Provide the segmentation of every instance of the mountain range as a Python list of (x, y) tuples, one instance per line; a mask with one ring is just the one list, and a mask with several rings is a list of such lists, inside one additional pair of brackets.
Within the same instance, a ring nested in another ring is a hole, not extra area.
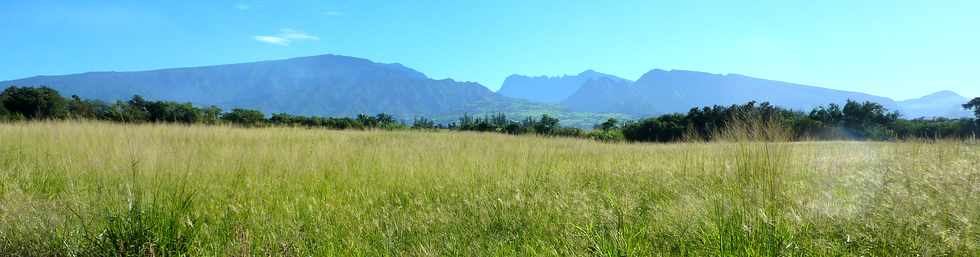
[(633, 118), (675, 112), (685, 112), (695, 106), (736, 104), (751, 101), (767, 101), (779, 106), (799, 110), (807, 110), (816, 106), (853, 100), (878, 102), (891, 109), (900, 111), (907, 117), (965, 117), (971, 114), (958, 107), (968, 99), (946, 90), (917, 99), (898, 101), (868, 94), (755, 78), (734, 74), (723, 75), (681, 70), (652, 70), (634, 81), (590, 70), (578, 74), (554, 77), (513, 75), (507, 78), (499, 91), (494, 92), (478, 83), (431, 79), (423, 73), (396, 63), (386, 64), (359, 58), (336, 55), (322, 55), (281, 60), (199, 67), (129, 72), (99, 72), (54, 76), (40, 76), (0, 82), (1, 86), (48, 86), (65, 94), (108, 101), (124, 100), (138, 94), (150, 99), (190, 102), (199, 105), (215, 105), (226, 109), (234, 107), (258, 109), (268, 113), (283, 112), (302, 115), (349, 116), (358, 114), (389, 113), (404, 118), (417, 116), (440, 117), (447, 121), (464, 114), (504, 113), (518, 116), (552, 114), (583, 128), (606, 117)]
[[(548, 77), (511, 77), (506, 80), (498, 93), (515, 98), (544, 102), (556, 102), (570, 111), (585, 112), (622, 113), (637, 116), (647, 116), (667, 113), (684, 112), (698, 106), (742, 104), (751, 101), (764, 101), (786, 108), (803, 111), (831, 103), (843, 104), (847, 100), (876, 102), (891, 110), (898, 110), (905, 118), (932, 117), (970, 117), (971, 113), (959, 107), (969, 99), (950, 91), (942, 91), (919, 98), (902, 101), (868, 94), (757, 78), (735, 74), (724, 75), (693, 71), (677, 70), (670, 71), (655, 69), (646, 73), (634, 82), (629, 80), (589, 70), (574, 76)], [(520, 87), (561, 88), (557, 93), (542, 97), (540, 92), (532, 89), (515, 89)], [(574, 92), (563, 98), (554, 98), (570, 91)]]
[(0, 85), (46, 85), (65, 94), (110, 101), (130, 98), (137, 94), (148, 98), (193, 103), (199, 105), (214, 105), (225, 108), (236, 107), (258, 109), (269, 113), (280, 112), (307, 115), (349, 116), (359, 114), (387, 113), (410, 117), (414, 115), (441, 115), (466, 112), (482, 103), (515, 100), (505, 98), (476, 83), (431, 79), (422, 73), (399, 64), (381, 64), (358, 58), (333, 55), (323, 55), (280, 60), (238, 64), (132, 72), (97, 72), (60, 76), (40, 76), (17, 80), (0, 82)]
[(588, 70), (576, 75), (566, 75), (558, 77), (538, 76), (532, 77), (521, 75), (512, 75), (506, 78), (502, 86), (497, 92), (502, 95), (510, 97), (524, 99), (539, 102), (556, 104), (561, 102), (578, 91), (582, 85), (590, 80), (604, 79), (626, 83), (631, 83), (633, 82), (612, 75), (601, 73), (592, 70)]

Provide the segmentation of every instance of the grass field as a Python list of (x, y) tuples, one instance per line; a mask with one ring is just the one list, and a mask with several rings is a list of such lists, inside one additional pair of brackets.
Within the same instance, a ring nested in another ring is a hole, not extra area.
[(55, 122), (0, 124), (0, 256), (101, 256), (124, 255), (155, 256), (536, 256), (980, 256), (980, 146), (973, 142), (899, 143), (837, 142), (771, 143), (609, 144), (584, 140), (462, 133), (333, 131), (283, 128), (250, 129), (164, 125), (126, 125)]

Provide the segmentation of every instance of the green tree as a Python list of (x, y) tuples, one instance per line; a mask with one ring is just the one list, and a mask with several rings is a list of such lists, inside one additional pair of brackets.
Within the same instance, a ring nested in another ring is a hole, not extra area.
[(546, 114), (544, 114), (534, 126), (535, 131), (540, 134), (551, 134), (556, 131), (559, 127), (559, 119), (550, 116)]
[(671, 114), (662, 116), (655, 118), (651, 118), (645, 119), (637, 123), (631, 123), (624, 127), (623, 132), (624, 138), (630, 141), (645, 141), (668, 142), (677, 141), (683, 138), (685, 133), (688, 132), (686, 118), (684, 114)]
[(76, 95), (72, 95), (67, 104), (68, 116), (72, 118), (89, 119), (98, 120), (107, 118), (109, 112), (110, 106), (104, 102), (99, 100), (91, 100), (83, 99)]
[(264, 125), (266, 121), (263, 113), (257, 110), (235, 108), (230, 112), (222, 115), (221, 119), (228, 122), (242, 126), (249, 127), (255, 127)]
[(4, 90), (0, 95), (0, 103), (6, 111), (14, 115), (18, 114), (28, 119), (47, 119), (64, 118), (67, 114), (67, 101), (56, 91), (47, 87), (19, 87), (13, 86)]
[(430, 130), (438, 128), (436, 122), (430, 119), (423, 117), (419, 117), (414, 119), (413, 123), (411, 128), (415, 129), (426, 130)]
[(271, 124), (279, 126), (293, 126), (304, 117), (299, 117), (295, 116), (285, 113), (274, 113), (269, 120)]
[(0, 102), (0, 121), (5, 121), (9, 119), (10, 117), (10, 112), (3, 106), (2, 102)]
[(967, 103), (963, 105), (963, 108), (968, 109), (972, 109), (974, 112), (977, 119), (980, 119), (980, 97), (978, 97), (973, 99)]
[(889, 131), (898, 119), (898, 113), (894, 112), (889, 112), (881, 104), (871, 102), (857, 103), (853, 101), (848, 101), (843, 110), (845, 127), (857, 135), (866, 138), (875, 138), (880, 139), (893, 138), (893, 131)]
[(140, 95), (135, 95), (127, 102), (118, 101), (110, 107), (109, 115), (109, 119), (114, 121), (121, 122), (140, 123), (148, 121), (151, 115), (147, 109), (148, 102)]
[(604, 122), (598, 125), (597, 128), (598, 129), (605, 131), (613, 130), (618, 128), (618, 124), (619, 122), (617, 119), (613, 118), (609, 118)]
[(379, 113), (373, 118), (377, 123), (377, 128), (390, 129), (394, 129), (403, 127), (404, 126), (391, 115), (386, 113)]
[(216, 106), (212, 106), (206, 107), (202, 109), (202, 115), (201, 122), (205, 124), (209, 124), (211, 125), (219, 123), (221, 119), (222, 109)]
[(190, 103), (181, 103), (170, 101), (149, 101), (138, 95), (132, 98), (127, 104), (126, 111), (128, 119), (125, 120), (176, 123), (190, 124), (200, 122), (205, 115), (203, 110), (195, 107)]
[(359, 123), (359, 127), (364, 128), (375, 128), (378, 126), (378, 122), (375, 118), (375, 117), (363, 114), (358, 114), (356, 118), (357, 123)]

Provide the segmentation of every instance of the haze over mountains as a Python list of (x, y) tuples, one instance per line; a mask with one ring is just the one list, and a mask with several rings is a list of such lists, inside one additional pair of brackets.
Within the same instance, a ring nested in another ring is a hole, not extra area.
[(262, 62), (131, 72), (96, 72), (57, 76), (41, 76), (0, 82), (1, 86), (49, 86), (65, 94), (110, 101), (127, 99), (136, 94), (152, 99), (190, 102), (199, 105), (216, 105), (226, 109), (234, 107), (259, 109), (267, 113), (282, 112), (305, 115), (348, 116), (359, 114), (389, 113), (405, 118), (417, 116), (453, 116), (496, 112), (526, 114), (551, 113), (560, 116), (582, 117), (584, 113), (605, 113), (582, 121), (591, 122), (614, 113), (637, 117), (674, 112), (685, 112), (695, 106), (739, 104), (751, 101), (768, 101), (776, 105), (797, 110), (805, 110), (830, 103), (844, 103), (847, 99), (878, 102), (891, 109), (900, 110), (907, 117), (967, 117), (970, 113), (958, 107), (968, 99), (947, 90), (917, 99), (902, 101), (866, 94), (762, 79), (733, 74), (723, 75), (677, 70), (652, 70), (635, 81), (589, 70), (576, 75), (555, 77), (532, 77), (517, 75), (509, 76), (497, 93), (476, 83), (429, 79), (425, 74), (399, 64), (384, 64), (358, 58), (335, 55), (322, 55)]
[(906, 100), (897, 102), (900, 111), (907, 117), (951, 117), (955, 118), (962, 117), (970, 117), (974, 114), (960, 107), (970, 99), (951, 91), (944, 90), (919, 98)]
[(506, 78), (502, 86), (497, 92), (502, 95), (510, 97), (545, 103), (560, 103), (573, 94), (577, 92), (582, 85), (590, 80), (601, 79), (605, 79), (627, 83), (633, 82), (615, 76), (601, 73), (592, 70), (588, 70), (576, 75), (565, 75), (558, 77), (554, 77), (542, 76), (532, 77), (521, 75), (512, 75)]
[(387, 113), (409, 117), (416, 115), (439, 115), (468, 112), (472, 106), (485, 102), (506, 101), (503, 97), (476, 83), (430, 79), (422, 73), (398, 64), (380, 64), (364, 59), (333, 55), (322, 55), (283, 60), (201, 67), (132, 72), (97, 72), (60, 76), (41, 76), (11, 81), (0, 82), (4, 85), (43, 85), (51, 87), (65, 94), (110, 101), (130, 98), (137, 94), (152, 99), (190, 102), (199, 105), (216, 105), (226, 109), (234, 107), (259, 109), (267, 113), (282, 112), (307, 115), (349, 116), (359, 114)]
[[(535, 101), (555, 101), (570, 111), (583, 112), (622, 113), (640, 116), (689, 111), (692, 107), (701, 106), (742, 104), (751, 101), (766, 101), (785, 108), (804, 111), (831, 103), (841, 104), (848, 100), (876, 102), (892, 110), (899, 110), (906, 118), (929, 117), (970, 117), (970, 113), (959, 106), (969, 99), (950, 91), (943, 91), (920, 98), (903, 101), (857, 92), (839, 90), (756, 78), (735, 74), (720, 75), (694, 71), (674, 70), (668, 71), (656, 69), (646, 73), (635, 82), (590, 70), (574, 76), (526, 78), (514, 79), (508, 78), (499, 92), (508, 96)], [(513, 92), (537, 92), (529, 89), (519, 90), (513, 88), (541, 85), (545, 88), (553, 88), (560, 84), (563, 90), (548, 97), (561, 96), (576, 84), (580, 84), (575, 91), (563, 99), (543, 98), (536, 94), (519, 94)]]

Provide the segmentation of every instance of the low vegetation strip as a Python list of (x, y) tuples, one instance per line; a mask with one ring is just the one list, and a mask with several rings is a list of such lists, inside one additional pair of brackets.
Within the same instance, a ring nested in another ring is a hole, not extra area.
[(278, 127), (249, 129), (225, 126), (129, 124), (61, 121), (0, 123), (0, 255), (5, 256), (648, 256), (978, 256), (980, 246), (980, 146), (971, 141), (893, 142), (814, 142), (792, 143), (736, 142), (663, 144), (613, 144), (577, 139), (461, 132), (429, 133), (414, 131), (341, 131)]
[[(841, 106), (833, 103), (815, 108), (806, 113), (764, 103), (751, 102), (727, 106), (693, 107), (686, 113), (676, 113), (637, 120), (617, 120), (614, 113), (604, 122), (594, 125), (593, 130), (562, 126), (559, 119), (545, 114), (535, 117), (527, 116), (520, 120), (514, 120), (502, 113), (488, 114), (478, 117), (463, 114), (456, 122), (440, 123), (426, 117), (414, 117), (410, 125), (402, 118), (383, 113), (374, 115), (360, 114), (355, 117), (327, 117), (294, 115), (286, 113), (275, 113), (268, 117), (258, 110), (236, 108), (226, 112), (215, 106), (199, 108), (189, 103), (179, 103), (171, 101), (151, 101), (137, 95), (128, 100), (111, 103), (72, 96), (70, 100), (63, 97), (55, 90), (45, 87), (21, 87), (11, 86), (0, 93), (0, 122), (51, 120), (95, 120), (122, 123), (161, 123), (227, 125), (246, 127), (266, 127), (270, 126), (315, 128), (341, 130), (382, 130), (470, 131), (504, 133), (514, 135), (534, 134), (557, 137), (576, 137), (608, 142), (628, 141), (635, 142), (714, 141), (727, 138), (730, 131), (747, 129), (764, 133), (758, 139), (769, 141), (834, 140), (876, 140), (880, 141), (918, 139), (975, 139), (980, 129), (980, 97), (964, 104), (962, 108), (975, 110), (978, 119), (961, 118), (957, 119), (935, 118), (901, 119), (901, 113), (890, 111), (879, 103), (847, 100), (845, 105)], [(779, 131), (778, 136), (765, 134), (768, 130)]]

